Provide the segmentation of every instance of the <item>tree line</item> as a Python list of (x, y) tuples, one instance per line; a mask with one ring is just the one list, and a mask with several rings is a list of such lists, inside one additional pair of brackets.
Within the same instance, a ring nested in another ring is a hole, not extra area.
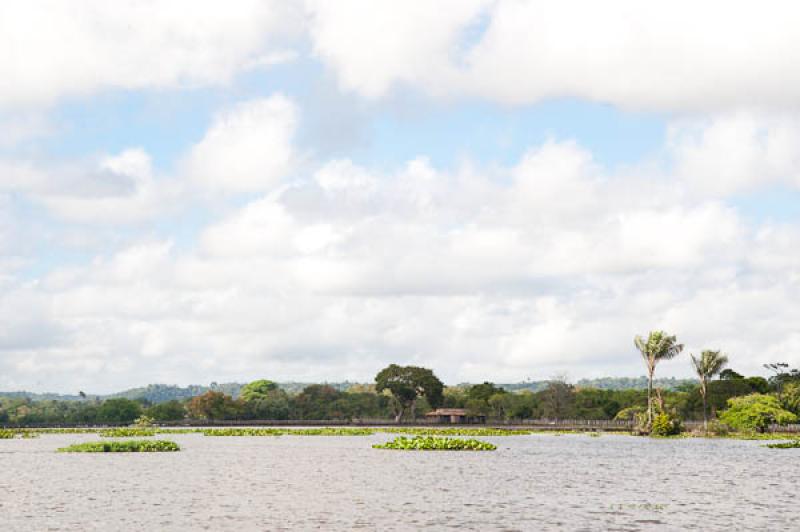
[(634, 343), (644, 359), (649, 384), (647, 389), (612, 390), (574, 385), (561, 378), (553, 378), (539, 391), (524, 390), (511, 391), (487, 381), (473, 385), (445, 386), (430, 368), (392, 364), (378, 372), (373, 385), (354, 384), (344, 391), (325, 384), (311, 384), (296, 393), (289, 393), (270, 380), (256, 380), (242, 387), (237, 398), (220, 390), (210, 390), (191, 398), (154, 403), (124, 398), (89, 398), (79, 401), (44, 400), (36, 401), (26, 398), (0, 398), (0, 425), (29, 426), (42, 424), (83, 425), (106, 424), (128, 424), (143, 416), (156, 422), (246, 420), (340, 420), (379, 419), (397, 421), (417, 419), (437, 407), (465, 409), (468, 415), (486, 417), (489, 421), (510, 422), (526, 419), (619, 419), (636, 420), (644, 433), (658, 426), (669, 432), (683, 420), (705, 420), (706, 424), (719, 413), (732, 411), (732, 401), (741, 403), (746, 411), (742, 416), (747, 417), (750, 411), (768, 412), (762, 425), (782, 420), (788, 422), (800, 413), (800, 372), (784, 363), (766, 365), (773, 374), (769, 380), (759, 376), (744, 376), (727, 367), (728, 357), (718, 351), (704, 351), (689, 358), (698, 376), (697, 383), (683, 385), (671, 390), (654, 387), (656, 368), (661, 361), (678, 356), (683, 349), (674, 336), (656, 330), (646, 338), (636, 337)]

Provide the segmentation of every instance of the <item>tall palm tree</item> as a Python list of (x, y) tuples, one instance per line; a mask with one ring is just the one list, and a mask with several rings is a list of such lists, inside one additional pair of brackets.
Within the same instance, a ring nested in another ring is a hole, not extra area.
[(707, 395), (708, 383), (712, 378), (720, 373), (728, 363), (728, 357), (719, 351), (704, 350), (698, 359), (694, 355), (690, 355), (692, 363), (700, 381), (700, 391), (703, 402), (703, 409), (704, 429), (707, 433), (708, 427), (707, 404)]
[(652, 426), (653, 416), (653, 402), (652, 398), (653, 392), (653, 378), (656, 365), (661, 361), (671, 359), (678, 355), (683, 349), (683, 344), (678, 344), (675, 336), (671, 336), (663, 331), (653, 331), (649, 333), (647, 340), (637, 335), (634, 340), (635, 345), (642, 355), (647, 368), (648, 378), (648, 427)]

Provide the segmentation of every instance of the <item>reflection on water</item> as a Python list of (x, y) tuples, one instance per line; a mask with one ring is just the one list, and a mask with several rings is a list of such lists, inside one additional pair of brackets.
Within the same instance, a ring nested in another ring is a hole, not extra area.
[(463, 530), (743, 530), (796, 530), (796, 481), (800, 476), (800, 453), (762, 448), (759, 442), (727, 440), (655, 440), (622, 436), (546, 435), (483, 438), (498, 445), (498, 451), (476, 453), (383, 451), (371, 449), (371, 444), (389, 439), (388, 434), (365, 437), (292, 437), (212, 438), (191, 434), (170, 437), (184, 448), (180, 453), (146, 454), (57, 454), (52, 451), (67, 444), (97, 439), (92, 435), (47, 435), (34, 440), (0, 440), (0, 530), (354, 530), (458, 529)]

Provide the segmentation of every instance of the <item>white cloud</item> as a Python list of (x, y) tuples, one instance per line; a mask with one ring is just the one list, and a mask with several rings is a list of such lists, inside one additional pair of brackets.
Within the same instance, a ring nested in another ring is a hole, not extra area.
[(173, 179), (158, 178), (153, 175), (150, 157), (143, 149), (132, 148), (115, 155), (102, 156), (99, 160), (46, 165), (26, 160), (0, 160), (0, 191), (21, 192), (34, 201), (43, 205), (59, 218), (75, 222), (88, 223), (98, 222), (127, 223), (137, 222), (164, 214), (171, 209), (170, 202), (179, 196), (180, 184)]
[(282, 95), (275, 95), (268, 98), (243, 102), (218, 115), (202, 140), (191, 149), (184, 164), (184, 171), (192, 179), (203, 186), (216, 190), (238, 192), (265, 190), (274, 187), (291, 168), (296, 156), (293, 151), (292, 138), (296, 125), (296, 111), (292, 102)]
[(105, 89), (175, 88), (225, 84), (239, 71), (264, 61), (272, 53), (286, 51), (279, 42), (297, 33), (301, 18), (295, 3), (248, 0), (237, 2), (235, 8), (214, 2), (201, 2), (185, 0), (108, 2), (91, 0), (66, 3), (50, 0), (4, 1), (0, 7), (0, 81), (0, 103), (0, 107), (50, 104), (62, 97), (87, 95)]
[(734, 113), (691, 120), (687, 119), (675, 121), (668, 129), (668, 149), (676, 167), (675, 171), (684, 181), (691, 192), (708, 196), (725, 197), (736, 193), (749, 192), (762, 186), (777, 182), (800, 187), (800, 119), (795, 115), (777, 115), (739, 111)]
[(309, 30), (318, 56), (335, 72), (343, 87), (371, 98), (383, 96), (394, 87), (408, 85), (436, 95), (475, 95), (506, 103), (521, 104), (557, 97), (574, 97), (610, 103), (628, 109), (695, 111), (745, 106), (770, 107), (795, 107), (798, 102), (800, 74), (789, 66), (800, 60), (797, 32), (800, 10), (793, 1), (774, 2), (766, 6), (749, 2), (712, 1), (699, 3), (681, 0), (658, 6), (633, 0), (610, 3), (571, 0), (558, 2), (502, 0), (481, 2), (456, 2), (430, 9), (430, 3), (414, 0), (405, 2), (309, 2), (314, 18)]
[[(54, 335), (32, 355), (22, 342), (4, 348), (6, 369), (22, 381), (34, 374), (42, 381), (83, 386), (85, 375), (103, 374), (106, 389), (155, 380), (181, 382), (253, 378), (259, 374), (281, 379), (370, 378), (378, 368), (392, 360), (431, 366), (449, 382), (480, 379), (517, 380), (526, 377), (544, 378), (566, 371), (574, 378), (612, 373), (634, 375), (642, 373), (631, 337), (660, 326), (676, 333), (692, 350), (710, 346), (729, 351), (735, 370), (753, 372), (776, 357), (800, 364), (785, 348), (793, 342), (797, 313), (792, 303), (800, 294), (800, 262), (793, 259), (800, 237), (796, 226), (744, 224), (735, 210), (719, 200), (683, 195), (681, 180), (646, 180), (628, 173), (614, 173), (594, 162), (591, 154), (574, 143), (550, 141), (529, 151), (516, 164), (489, 172), (470, 166), (447, 173), (420, 157), (384, 175), (342, 160), (322, 165), (312, 178), (274, 191), (223, 216), (205, 229), (194, 247), (176, 246), (170, 241), (148, 240), (98, 258), (86, 266), (57, 269), (24, 293), (49, 309), (40, 319), (51, 325)], [(109, 163), (118, 171), (144, 173), (143, 160), (125, 156)], [(670, 370), (688, 376), (690, 366), (675, 364)], [(26, 304), (4, 299), (4, 312)]]

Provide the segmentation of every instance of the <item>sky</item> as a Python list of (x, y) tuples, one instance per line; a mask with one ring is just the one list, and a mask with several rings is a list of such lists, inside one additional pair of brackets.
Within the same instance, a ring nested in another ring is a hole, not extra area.
[(0, 4), (0, 390), (104, 393), (149, 383), (182, 384), (272, 379), (279, 381), (370, 381), (388, 362), (428, 366), (447, 383), (642, 375), (644, 368), (632, 338), (662, 328), (686, 345), (683, 355), (658, 367), (657, 376), (691, 376), (688, 353), (722, 349), (740, 374), (764, 374), (764, 362), (800, 363), (800, 64), (800, 6), (791, 1), (553, 2), (510, 0), (369, 1), (101, 1), (9, 0)]

